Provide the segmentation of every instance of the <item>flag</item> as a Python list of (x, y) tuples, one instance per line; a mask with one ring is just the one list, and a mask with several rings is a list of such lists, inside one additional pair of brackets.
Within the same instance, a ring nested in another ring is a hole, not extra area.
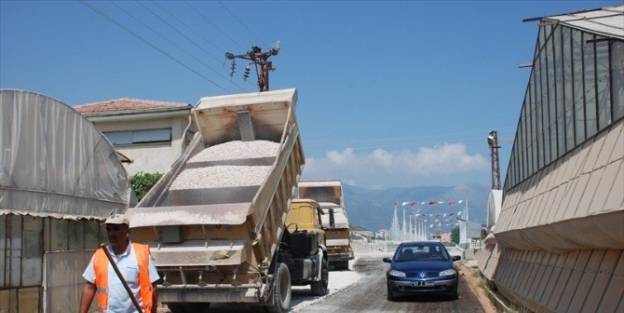
[(459, 204), (462, 204), (464, 200), (460, 200), (456, 202)]

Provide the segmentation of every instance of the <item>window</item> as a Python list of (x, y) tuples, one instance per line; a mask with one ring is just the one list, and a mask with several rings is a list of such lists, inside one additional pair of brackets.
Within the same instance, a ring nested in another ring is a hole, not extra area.
[(556, 105), (555, 69), (553, 41), (555, 37), (555, 32), (553, 34), (547, 43), (546, 55), (547, 63), (547, 76), (548, 104), (547, 108), (548, 112), (548, 118), (544, 120), (547, 125), (545, 135), (549, 137), (545, 148), (548, 152), (544, 165), (546, 165), (557, 158), (557, 129), (556, 120), (557, 114), (556, 109)]
[[(4, 287), (6, 284), (5, 276), (6, 272), (5, 261), (6, 263), (6, 251), (7, 229), (7, 215), (0, 215), (0, 287)], [(1, 296), (0, 299), (1, 302)]]
[(615, 120), (624, 117), (624, 42), (615, 40), (611, 44), (611, 70), (612, 92), (613, 97), (612, 101), (613, 105), (613, 116)]
[(576, 143), (579, 144), (585, 140), (585, 117), (584, 84), (583, 70), (582, 66), (583, 62), (582, 37), (582, 33), (575, 29), (572, 33), (572, 38), (573, 50), (572, 57), (573, 61), (574, 99), (575, 120), (576, 130)]
[(537, 154), (537, 166), (541, 169), (544, 165), (544, 131), (542, 127), (542, 104), (537, 100), (540, 98), (535, 96), (535, 75), (530, 76), (529, 90), (528, 95), (529, 99), (535, 108), (535, 116), (536, 134)]
[(537, 108), (536, 112), (538, 116), (537, 121), (538, 136), (539, 136), (540, 143), (539, 147), (540, 151), (538, 162), (538, 169), (540, 169), (547, 163), (550, 158), (550, 147), (549, 124), (549, 99), (548, 76), (548, 67), (547, 54), (545, 50), (543, 50), (540, 56), (541, 70), (540, 74), (541, 82), (541, 103)]
[(599, 129), (603, 129), (611, 123), (611, 109), (609, 67), (609, 42), (604, 39), (596, 42), (596, 83), (598, 99), (598, 117)]
[(595, 85), (595, 50), (594, 35), (584, 33), (582, 42), (584, 59), (583, 65), (584, 67), (584, 77), (585, 103), (586, 121), (587, 139), (597, 132), (596, 96)]
[(7, 274), (9, 281), (7, 286), (12, 287), (17, 287), (21, 286), (21, 275), (22, 267), (21, 269), (22, 247), (22, 216), (18, 215), (10, 215), (9, 217), (10, 237), (8, 241), (9, 243), (9, 248), (7, 252), (11, 256), (7, 258), (9, 261), (10, 275), (8, 272)]
[(22, 286), (33, 286), (41, 283), (42, 275), (43, 246), (42, 243), (43, 219), (41, 218), (28, 216), (23, 216), (23, 240), (22, 244), (23, 250), (22, 261)]
[(113, 145), (125, 145), (147, 143), (156, 143), (171, 142), (172, 138), (172, 133), (171, 128), (164, 128), (162, 129), (134, 130), (128, 131), (115, 131), (103, 132), (104, 135), (110, 140)]
[(563, 28), (563, 65), (564, 95), (565, 117), (565, 121), (566, 151), (570, 150), (575, 146), (574, 123), (573, 81), (572, 72), (572, 59), (571, 28)]
[(565, 143), (566, 138), (565, 133), (565, 120), (564, 95), (564, 84), (562, 46), (562, 31), (561, 27), (557, 27), (554, 34), (554, 40), (555, 86), (556, 93), (555, 97), (556, 101), (556, 117), (557, 139), (557, 157), (558, 157), (564, 154), (566, 150)]
[(420, 244), (416, 245), (408, 245), (400, 246), (397, 250), (395, 254), (394, 260), (398, 262), (407, 261), (432, 261), (439, 260), (446, 261), (450, 259), (444, 247), (438, 244)]

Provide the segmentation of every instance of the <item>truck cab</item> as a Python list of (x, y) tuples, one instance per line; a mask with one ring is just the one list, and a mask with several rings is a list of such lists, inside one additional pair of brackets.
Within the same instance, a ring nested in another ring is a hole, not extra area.
[(290, 204), (290, 209), (286, 219), (286, 232), (283, 237), (280, 250), (280, 261), (286, 264), (290, 270), (292, 285), (310, 285), (312, 295), (321, 296), (327, 294), (328, 290), (328, 256), (325, 241), (325, 232), (322, 228), (322, 222), (321, 217), (322, 211), (319, 205), (315, 200), (309, 199), (293, 199)]

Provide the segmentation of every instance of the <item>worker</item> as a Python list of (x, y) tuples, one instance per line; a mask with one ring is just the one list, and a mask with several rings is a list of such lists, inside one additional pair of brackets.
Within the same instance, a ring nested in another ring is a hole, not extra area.
[[(130, 242), (128, 235), (130, 230), (128, 220), (123, 214), (117, 214), (108, 218), (105, 223), (109, 244), (105, 246), (114, 261), (128, 286), (141, 307), (143, 313), (156, 313), (157, 304), (156, 283), (159, 278), (147, 245)], [(103, 249), (99, 247), (93, 255), (89, 264), (82, 275), (86, 282), (83, 288), (80, 304), (79, 313), (87, 313), (95, 295), (97, 303), (98, 312), (115, 313), (134, 313), (138, 312), (129, 295), (109, 261)]]

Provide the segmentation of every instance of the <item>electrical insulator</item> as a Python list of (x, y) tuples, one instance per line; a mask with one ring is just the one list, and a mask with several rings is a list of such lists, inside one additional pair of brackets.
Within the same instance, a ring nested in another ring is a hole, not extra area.
[(245, 68), (243, 77), (245, 81), (246, 80), (249, 78), (251, 69), (251, 65), (249, 63)]
[(236, 64), (233, 58), (231, 63), (230, 70), (231, 68), (230, 77), (232, 78), (235, 72), (236, 66)]

